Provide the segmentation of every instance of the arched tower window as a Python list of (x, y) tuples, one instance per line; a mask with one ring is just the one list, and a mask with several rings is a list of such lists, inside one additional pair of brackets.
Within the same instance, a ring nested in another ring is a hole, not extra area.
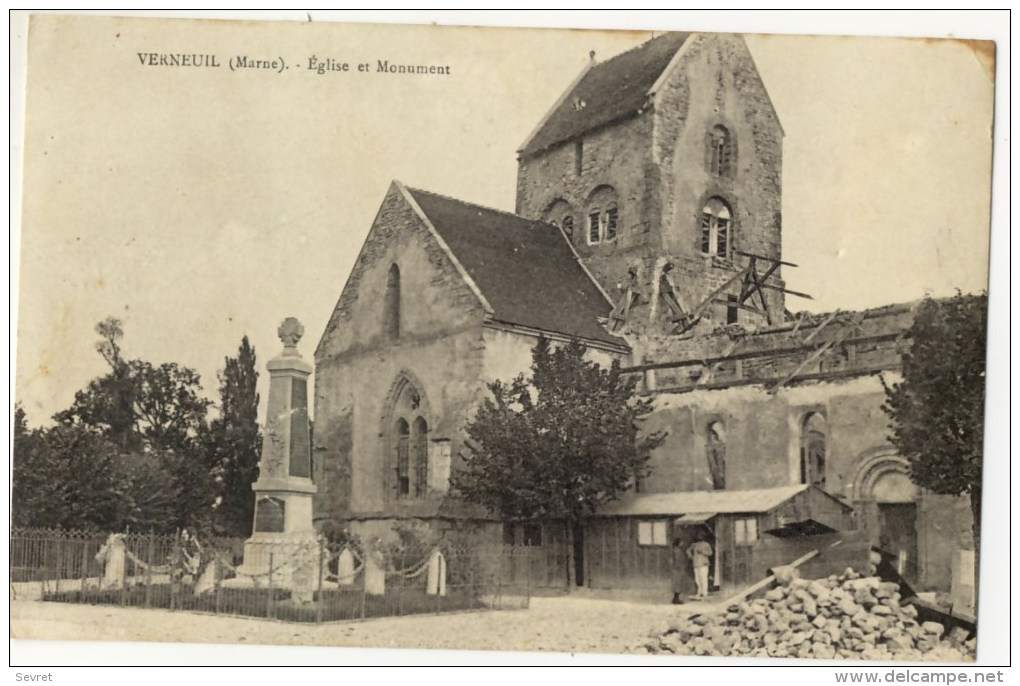
[(414, 421), (412, 432), (412, 448), (414, 464), (414, 496), (423, 497), (427, 494), (428, 474), (428, 425), (425, 419), (419, 416)]
[(619, 230), (619, 208), (615, 190), (611, 187), (603, 185), (596, 189), (589, 199), (587, 207), (587, 224), (586, 228), (587, 242), (592, 245), (613, 240), (617, 237)]
[(724, 490), (726, 486), (725, 475), (726, 437), (724, 423), (715, 420), (708, 425), (706, 433), (706, 455), (713, 488), (715, 490)]
[(563, 230), (568, 239), (573, 239), (574, 223), (574, 211), (570, 204), (560, 198), (551, 205), (544, 215), (544, 221), (560, 228)]
[(708, 134), (708, 165), (710, 173), (717, 176), (731, 176), (735, 166), (735, 147), (732, 135), (725, 126), (717, 125)]
[(386, 337), (391, 340), (398, 340), (400, 336), (401, 297), (400, 284), (400, 272), (397, 264), (392, 264), (389, 270), (384, 305), (384, 332)]
[(732, 212), (729, 206), (721, 197), (711, 197), (702, 209), (701, 226), (701, 252), (724, 257), (729, 254), (732, 220)]
[(824, 490), (826, 483), (826, 447), (827, 429), (825, 418), (820, 413), (812, 412), (805, 417), (802, 425), (800, 455), (800, 461), (801, 483), (815, 485)]

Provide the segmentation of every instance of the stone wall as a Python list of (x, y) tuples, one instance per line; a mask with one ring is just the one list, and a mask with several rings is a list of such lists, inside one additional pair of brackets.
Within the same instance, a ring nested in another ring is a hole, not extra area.
[[(484, 357), (484, 344), (481, 326), (484, 314), (481, 304), (395, 185), (386, 197), (316, 353), (315, 456), (319, 489), (315, 503), (317, 520), (354, 513), (399, 513), (405, 516), (429, 516), (436, 513), (444, 495), (438, 491), (425, 498), (397, 498), (389, 456), (390, 408), (399, 379), (408, 379), (420, 393), (429, 426), (429, 439), (449, 439), (453, 456), (458, 453), (465, 417), (481, 399)], [(394, 263), (400, 268), (400, 338), (389, 338), (384, 327), (384, 306), (389, 270)]]
[[(732, 243), (738, 250), (781, 259), (782, 129), (750, 54), (740, 36), (717, 34), (695, 34), (685, 47), (681, 58), (655, 97), (655, 131), (653, 157), (662, 170), (659, 176), (662, 202), (661, 227), (663, 247), (685, 278), (675, 280), (692, 307), (703, 300), (745, 262), (744, 258), (726, 259), (704, 257), (700, 251), (700, 217), (705, 203), (710, 196), (724, 197), (735, 213)], [(724, 125), (735, 139), (736, 170), (730, 175), (711, 175), (706, 164), (707, 135), (715, 125)], [(771, 310), (781, 314), (785, 305), (781, 292), (771, 290), (767, 295)], [(781, 268), (770, 282), (781, 285)], [(741, 311), (742, 321), (754, 315)]]
[[(642, 115), (587, 134), (579, 141), (569, 141), (530, 158), (522, 158), (519, 162), (516, 210), (521, 216), (555, 221), (561, 218), (547, 216), (548, 210), (560, 199), (572, 206), (574, 219), (573, 245), (598, 280), (611, 294), (616, 292), (617, 284), (626, 282), (626, 267), (632, 260), (657, 253), (660, 248), (657, 185), (658, 170), (650, 161), (650, 144), (653, 122), (651, 115)], [(610, 242), (590, 245), (587, 236), (587, 211), (592, 194), (603, 185), (615, 189), (619, 213), (617, 238)], [(578, 151), (582, 159), (578, 167)]]

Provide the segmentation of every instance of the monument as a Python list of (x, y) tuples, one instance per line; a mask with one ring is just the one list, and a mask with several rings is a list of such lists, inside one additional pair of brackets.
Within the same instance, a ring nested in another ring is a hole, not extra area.
[(238, 570), (239, 580), (247, 577), (259, 586), (271, 582), (274, 587), (288, 587), (301, 596), (310, 595), (318, 567), (319, 542), (312, 521), (312, 499), (317, 489), (312, 480), (307, 386), (312, 367), (297, 350), (297, 345), (304, 333), (304, 327), (296, 318), (287, 317), (277, 330), (284, 347), (283, 351), (267, 363), (270, 379), (269, 397), (258, 480), (252, 485), (256, 502), (252, 537), (245, 543), (244, 562)]

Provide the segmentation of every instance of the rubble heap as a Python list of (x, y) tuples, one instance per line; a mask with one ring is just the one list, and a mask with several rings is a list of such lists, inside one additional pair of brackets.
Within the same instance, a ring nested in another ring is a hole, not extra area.
[(945, 636), (943, 624), (933, 622), (917, 622), (917, 609), (911, 604), (901, 606), (898, 584), (885, 582), (876, 577), (863, 577), (848, 568), (843, 574), (817, 580), (801, 579), (790, 573), (777, 575), (777, 584), (759, 598), (729, 605), (723, 613), (677, 617), (656, 627), (647, 639), (636, 646), (636, 651), (683, 655), (768, 657), (965, 662), (974, 659), (976, 639), (966, 640), (966, 635)]

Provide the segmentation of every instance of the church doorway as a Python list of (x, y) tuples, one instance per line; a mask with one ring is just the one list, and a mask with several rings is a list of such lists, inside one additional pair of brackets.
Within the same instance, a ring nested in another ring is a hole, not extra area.
[(893, 563), (903, 577), (913, 582), (917, 582), (917, 506), (915, 502), (882, 503), (878, 503), (880, 537), (879, 547), (894, 556)]
[(900, 574), (912, 584), (920, 581), (918, 526), (918, 510), (919, 490), (909, 477), (909, 463), (888, 448), (881, 448), (863, 456), (859, 463), (858, 473), (853, 486), (853, 494), (863, 520), (864, 528), (872, 530), (871, 543), (889, 555), (891, 564), (897, 568)]

